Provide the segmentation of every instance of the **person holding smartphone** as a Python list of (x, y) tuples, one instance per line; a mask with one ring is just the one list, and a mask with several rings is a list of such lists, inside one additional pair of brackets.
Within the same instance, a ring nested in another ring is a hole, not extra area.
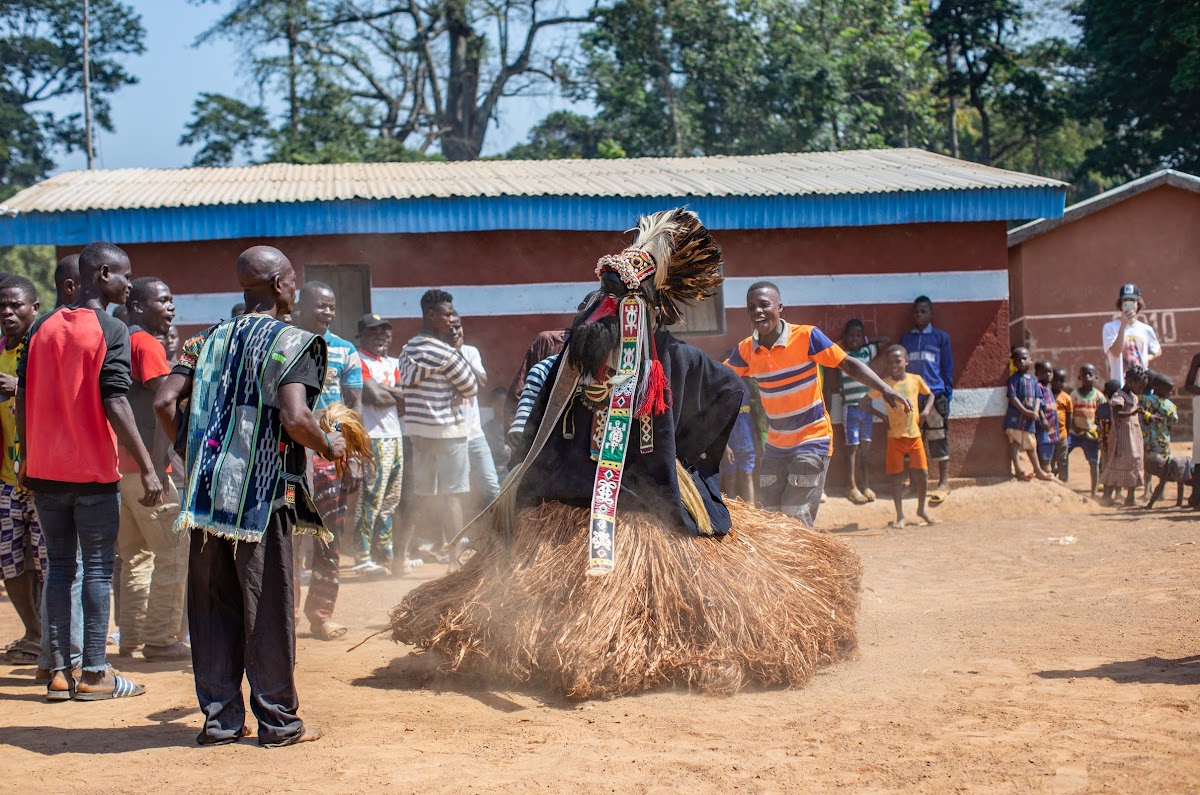
[(1153, 327), (1136, 319), (1145, 307), (1137, 284), (1128, 283), (1122, 285), (1116, 304), (1121, 316), (1105, 324), (1102, 331), (1102, 344), (1109, 361), (1110, 377), (1119, 383), (1123, 383), (1125, 373), (1133, 364), (1148, 368), (1151, 361), (1162, 353), (1161, 347)]

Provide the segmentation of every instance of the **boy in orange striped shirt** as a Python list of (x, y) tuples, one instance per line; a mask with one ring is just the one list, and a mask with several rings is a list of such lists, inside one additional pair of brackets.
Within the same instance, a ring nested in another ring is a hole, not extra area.
[(847, 355), (816, 326), (789, 324), (782, 319), (783, 304), (777, 285), (762, 280), (751, 285), (747, 293), (747, 309), (755, 331), (738, 345), (726, 362), (739, 376), (754, 378), (759, 388), (761, 401), (768, 418), (768, 436), (760, 471), (758, 496), (764, 508), (792, 515), (811, 527), (816, 519), (832, 447), (832, 425), (822, 395), (819, 365), (839, 369), (882, 394), (889, 405), (911, 413), (912, 404), (877, 376), (865, 363)]

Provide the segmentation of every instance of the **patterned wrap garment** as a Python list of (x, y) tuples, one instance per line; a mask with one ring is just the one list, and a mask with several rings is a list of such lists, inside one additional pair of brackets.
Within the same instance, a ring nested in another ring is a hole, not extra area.
[[(225, 539), (259, 543), (275, 509), (286, 506), (295, 510), (295, 532), (331, 539), (316, 510), (304, 476), (305, 450), (287, 436), (281, 424), (278, 391), (284, 378), (304, 355), (316, 356), (323, 379), (326, 360), (326, 343), (319, 337), (264, 315), (246, 315), (220, 323), (187, 341), (181, 353), (180, 365), (193, 368), (193, 384), (186, 441), (187, 482), (175, 530), (200, 529)], [(316, 395), (308, 396), (309, 409), (315, 405)]]

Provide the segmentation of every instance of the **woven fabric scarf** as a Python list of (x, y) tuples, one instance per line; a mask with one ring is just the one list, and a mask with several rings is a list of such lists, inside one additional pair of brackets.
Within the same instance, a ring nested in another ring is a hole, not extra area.
[[(278, 395), (281, 380), (314, 344), (320, 351), (322, 381), (324, 377), (325, 342), (320, 338), (266, 316), (250, 314), (226, 321), (185, 342), (180, 362), (194, 366), (186, 450), (187, 480), (175, 530), (201, 530), (228, 540), (259, 542), (267, 526), (283, 479), (286, 504), (297, 514), (294, 532), (332, 540), (332, 535), (323, 525), (310, 496), (303, 475), (285, 473), (283, 463), (284, 443)], [(310, 409), (316, 398), (309, 398)]]
[(621, 339), (617, 367), (605, 423), (591, 503), (589, 575), (606, 575), (615, 568), (615, 521), (624, 463), (630, 439), (645, 340), (645, 312), (641, 299), (628, 294), (621, 302), (618, 314), (621, 331)]

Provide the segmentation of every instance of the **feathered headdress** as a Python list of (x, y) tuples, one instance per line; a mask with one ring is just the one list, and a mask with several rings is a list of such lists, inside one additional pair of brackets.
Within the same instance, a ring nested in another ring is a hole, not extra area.
[[(635, 296), (644, 308), (647, 321), (656, 321), (658, 325), (673, 325), (681, 320), (685, 306), (693, 306), (715, 294), (723, 282), (721, 250), (694, 212), (681, 207), (640, 217), (633, 244), (617, 254), (600, 257), (595, 271), (602, 284), (602, 291), (590, 308), (588, 322), (617, 314), (619, 288), (614, 285), (618, 277), (628, 294), (622, 301)], [(670, 405), (670, 390), (656, 352), (652, 324), (648, 322), (639, 358), (640, 371), (636, 405), (637, 415), (660, 414)]]
[(616, 273), (631, 292), (640, 291), (654, 310), (661, 325), (671, 325), (681, 320), (684, 306), (693, 306), (716, 293), (723, 280), (721, 251), (696, 213), (681, 207), (644, 216), (638, 222), (634, 243), (619, 254), (602, 257), (597, 263), (596, 274), (602, 278), (605, 272)]

